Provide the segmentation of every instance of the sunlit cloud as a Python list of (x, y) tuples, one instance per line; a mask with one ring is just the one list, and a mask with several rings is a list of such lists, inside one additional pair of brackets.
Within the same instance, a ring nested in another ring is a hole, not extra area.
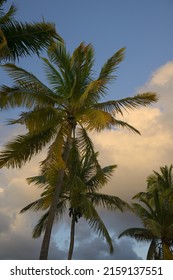
[(160, 86), (162, 87), (166, 85), (172, 78), (173, 80), (173, 61), (171, 61), (162, 66), (157, 70), (153, 73), (150, 83), (152, 85)]

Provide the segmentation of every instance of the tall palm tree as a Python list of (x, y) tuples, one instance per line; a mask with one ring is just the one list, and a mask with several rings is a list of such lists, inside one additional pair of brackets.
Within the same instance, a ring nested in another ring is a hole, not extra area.
[[(109, 246), (111, 254), (113, 251), (113, 247), (111, 238), (104, 223), (96, 210), (96, 206), (101, 206), (110, 210), (114, 210), (118, 209), (122, 212), (124, 208), (128, 208), (128, 205), (118, 197), (105, 194), (98, 192), (108, 181), (117, 165), (111, 165), (100, 169), (98, 164), (96, 164), (95, 157), (97, 158), (97, 152), (94, 158), (93, 153), (87, 152), (83, 153), (79, 153), (79, 149), (73, 141), (73, 146), (70, 152), (68, 163), (68, 167), (65, 175), (64, 180), (56, 210), (56, 217), (59, 218), (68, 208), (71, 219), (70, 242), (68, 254), (68, 260), (72, 259), (74, 246), (75, 230), (75, 225), (81, 217), (87, 220), (90, 226), (97, 233), (105, 238)], [(28, 178), (29, 183), (33, 182), (37, 185), (46, 186), (46, 191), (42, 192), (41, 198), (23, 208), (20, 212), (24, 212), (28, 210), (45, 210), (49, 208), (54, 190), (54, 185), (53, 179), (48, 182), (44, 176), (45, 175)], [(49, 209), (41, 218), (33, 231), (33, 237), (39, 237), (46, 227)]]
[(109, 83), (117, 77), (113, 74), (124, 57), (124, 49), (121, 49), (114, 54), (107, 61), (103, 66), (97, 78), (94, 79), (93, 74), (94, 52), (91, 44), (87, 45), (81, 43), (74, 51), (71, 55), (66, 49), (65, 44), (59, 42), (51, 45), (48, 52), (48, 59), (43, 58), (46, 73), (50, 86), (50, 88), (40, 81), (31, 73), (12, 64), (7, 64), (5, 68), (14, 81), (14, 87), (2, 86), (0, 90), (0, 103), (2, 109), (7, 109), (11, 107), (26, 107), (27, 111), (22, 113), (19, 119), (9, 122), (12, 124), (20, 123), (25, 125), (29, 132), (24, 135), (20, 135), (6, 145), (0, 156), (0, 167), (20, 167), (32, 158), (31, 157), (39, 152), (49, 143), (49, 148), (47, 157), (43, 163), (47, 170), (52, 170), (51, 165), (56, 163), (57, 173), (57, 177), (55, 190), (49, 213), (49, 219), (43, 241), (40, 258), (47, 259), (50, 238), (56, 207), (64, 176), (66, 164), (68, 158), (71, 145), (72, 135), (76, 135), (81, 138), (81, 144), (84, 142), (91, 146), (88, 138), (87, 131), (95, 131), (99, 132), (105, 129), (110, 129), (114, 127), (125, 127), (139, 134), (139, 131), (127, 123), (115, 118), (118, 114), (123, 115), (123, 110), (131, 110), (143, 106), (147, 106), (157, 100), (156, 93), (145, 93), (119, 100), (113, 100), (102, 102), (102, 98), (104, 98), (108, 92), (107, 88)]
[(13, 3), (10, 7), (7, 12), (4, 11), (3, 6), (4, 3), (8, 1), (5, 0), (0, 0), (0, 63), (7, 61), (14, 61), (19, 58), (24, 56), (29, 55), (36, 53), (38, 55), (41, 50), (48, 47), (53, 38), (55, 39), (62, 40), (56, 32), (54, 24), (44, 22), (32, 23), (24, 23), (17, 21), (14, 17), (16, 14), (17, 8)]
[(138, 196), (141, 203), (133, 203), (134, 213), (140, 218), (144, 228), (130, 228), (122, 232), (119, 236), (119, 238), (123, 236), (128, 236), (133, 238), (140, 242), (142, 241), (147, 242), (151, 242), (148, 250), (147, 259), (173, 259), (173, 205), (171, 200), (166, 196), (162, 192), (161, 194), (156, 188), (150, 195), (150, 200), (147, 193), (142, 193), (142, 197)]

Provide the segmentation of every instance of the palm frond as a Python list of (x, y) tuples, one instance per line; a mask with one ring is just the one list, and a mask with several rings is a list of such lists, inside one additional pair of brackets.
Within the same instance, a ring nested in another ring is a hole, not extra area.
[(45, 58), (42, 58), (44, 62), (44, 65), (46, 76), (52, 89), (57, 95), (57, 97), (61, 98), (60, 97), (66, 90), (66, 85), (61, 74), (59, 72), (54, 66), (55, 65), (51, 64), (49, 60)]
[[(49, 209), (40, 219), (36, 225), (33, 230), (33, 238), (37, 238), (41, 236), (40, 235), (45, 231), (47, 225), (49, 213)], [(57, 206), (55, 219), (59, 220), (62, 216), (67, 208), (67, 204), (66, 200), (63, 200), (63, 199), (57, 203)]]
[(117, 127), (124, 128), (129, 130), (140, 135), (140, 133), (137, 129), (126, 122), (122, 121), (123, 120), (118, 120), (112, 117), (111, 122), (108, 128)]
[(57, 172), (60, 169), (65, 168), (65, 163), (63, 159), (63, 154), (65, 141), (66, 131), (67, 133), (66, 128), (62, 123), (57, 132), (56, 130), (56, 137), (53, 142), (50, 146), (48, 150), (47, 156), (41, 163), (41, 165), (42, 173), (48, 178), (52, 181), (52, 180), (56, 180)]
[(25, 57), (23, 56), (35, 54), (39, 55), (39, 51), (43, 49), (48, 47), (53, 38), (57, 39), (62, 41), (62, 38), (56, 33), (55, 26), (54, 24), (42, 22), (38, 23), (30, 23), (30, 24), (17, 21), (8, 21), (8, 24), (5, 24), (1, 25), (1, 29), (8, 43), (9, 54), (4, 57), (0, 59), (14, 61), (20, 57)]
[(155, 212), (152, 208), (150, 204), (149, 206), (149, 203), (143, 199), (141, 199), (141, 202), (145, 202), (144, 203), (146, 207), (144, 207), (141, 205), (137, 203), (132, 203), (134, 210), (136, 215), (141, 218), (143, 222), (149, 219), (151, 219), (156, 218), (157, 220), (157, 217)]
[(32, 234), (33, 238), (37, 238), (40, 237), (41, 234), (45, 231), (48, 219), (49, 213), (49, 211), (47, 211), (39, 220), (35, 227), (34, 226), (33, 232)]
[(116, 167), (117, 169), (117, 165), (109, 165), (111, 166), (107, 166), (98, 170), (95, 170), (94, 175), (87, 180), (87, 185), (90, 190), (94, 191), (101, 188), (106, 184), (107, 184), (110, 179), (112, 176), (115, 169)]
[(124, 56), (125, 48), (121, 48), (121, 49), (117, 51), (114, 55), (109, 58), (102, 68), (98, 79), (105, 80), (105, 85), (109, 82), (115, 79), (117, 77), (112, 73), (117, 70), (119, 64), (124, 58)]
[(124, 201), (118, 197), (116, 196), (108, 195), (100, 193), (92, 192), (91, 192), (86, 195), (91, 199), (91, 200), (94, 206), (100, 206), (107, 209), (112, 211), (113, 210), (117, 210), (117, 209), (121, 211), (122, 213), (125, 210), (129, 210), (131, 209), (129, 205)]
[(29, 89), (22, 89), (24, 88), (13, 86), (15, 87), (1, 86), (0, 89), (0, 108), (4, 110), (4, 109), (8, 110), (7, 109), (18, 107), (24, 107), (28, 109), (31, 109), (39, 105), (41, 108), (41, 106), (45, 107), (45, 104), (50, 105), (54, 105), (54, 100), (45, 94), (40, 93), (34, 94), (36, 93)]
[(135, 109), (141, 106), (146, 106), (150, 105), (158, 100), (156, 93), (152, 92), (148, 92), (144, 93), (138, 94), (133, 97), (128, 97), (123, 99), (117, 100), (111, 100), (106, 102), (98, 103), (95, 106), (96, 110), (97, 109), (103, 110), (109, 113), (114, 115), (119, 114), (123, 115), (123, 111), (126, 111)]
[(98, 214), (96, 210), (91, 203), (87, 200), (85, 200), (85, 202), (83, 201), (84, 204), (87, 209), (88, 210), (84, 212), (85, 219), (87, 220), (90, 227), (100, 236), (104, 237), (106, 240), (108, 244), (110, 249), (110, 253), (114, 252), (113, 251), (113, 247), (111, 238), (107, 229), (104, 223)]
[[(48, 56), (51, 62), (58, 66), (58, 68), (60, 71), (63, 78), (66, 83), (67, 87), (70, 89), (73, 85), (73, 77), (71, 72), (71, 68), (70, 61), (71, 57), (69, 53), (66, 49), (65, 44), (60, 42), (59, 42), (51, 44), (48, 50)], [(66, 92), (69, 93), (69, 92), (70, 91)]]
[(153, 239), (153, 235), (152, 234), (148, 229), (142, 228), (130, 228), (126, 230), (121, 233), (118, 238), (125, 237), (123, 236), (131, 237), (140, 242), (143, 241), (147, 242), (152, 240)]
[[(14, 20), (14, 16), (16, 13), (17, 9), (16, 5), (12, 4), (7, 12), (5, 13), (1, 11), (0, 16), (0, 26), (2, 26), (3, 24), (7, 24), (6, 25), (13, 20)], [(5, 1), (0, 1), (3, 2), (7, 2)]]
[(53, 137), (55, 133), (55, 129), (49, 128), (38, 133), (21, 135), (18, 136), (13, 140), (9, 142), (5, 145), (4, 150), (1, 151), (0, 156), (0, 167), (6, 166), (7, 168), (12, 167), (17, 167), (19, 168), (28, 161), (30, 161), (32, 156), (35, 155), (42, 150), (45, 146)]
[(57, 110), (53, 107), (52, 106), (48, 106), (45, 108), (34, 108), (34, 110), (27, 112), (23, 112), (20, 114), (20, 118), (16, 120), (8, 120), (8, 124), (10, 125), (15, 124), (25, 124), (25, 125), (27, 129), (30, 133), (34, 133), (36, 130), (37, 132), (50, 128), (50, 127), (54, 127), (58, 130), (59, 125), (60, 127), (60, 123), (62, 126), (62, 116), (61, 111)]
[(112, 121), (113, 121), (112, 117), (109, 113), (99, 110), (94, 109), (91, 109), (84, 111), (82, 116), (81, 117), (81, 121), (83, 122), (85, 129), (91, 131), (95, 131), (99, 132), (104, 129), (106, 128), (110, 129), (112, 126)]
[(42, 197), (39, 199), (29, 204), (23, 208), (20, 212), (21, 213), (23, 213), (29, 210), (36, 211), (41, 210), (45, 210), (49, 208), (51, 201), (52, 197), (50, 196), (45, 196), (47, 197)]

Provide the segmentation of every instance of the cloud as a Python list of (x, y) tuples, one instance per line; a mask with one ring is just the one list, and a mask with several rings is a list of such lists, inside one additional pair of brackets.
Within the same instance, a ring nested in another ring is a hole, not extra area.
[(162, 66), (157, 70), (154, 72), (151, 79), (150, 84), (155, 86), (159, 86), (163, 87), (164, 86), (170, 82), (170, 80), (173, 80), (173, 61), (171, 61)]
[[(113, 164), (119, 164), (110, 182), (103, 190), (103, 192), (118, 196), (127, 201), (131, 202), (132, 196), (146, 188), (146, 177), (151, 174), (153, 170), (159, 171), (159, 167), (173, 163), (173, 147), (172, 143), (173, 135), (173, 78), (173, 62), (168, 62), (153, 73), (149, 81), (138, 90), (138, 92), (153, 91), (157, 91), (160, 100), (153, 106), (149, 108), (143, 108), (124, 114), (124, 120), (131, 124), (141, 132), (141, 136), (124, 129), (119, 130), (105, 131), (100, 134), (93, 134), (92, 137), (96, 149), (100, 154), (99, 158), (102, 166)], [(32, 230), (40, 215), (34, 213), (30, 213), (19, 215), (19, 211), (26, 205), (36, 199), (41, 192), (33, 186), (28, 186), (24, 178), (38, 174), (38, 164), (45, 154), (41, 154), (20, 170), (14, 170), (3, 168), (0, 172), (0, 218), (1, 222), (0, 231), (0, 259), (37, 259), (38, 257), (42, 238), (35, 240), (31, 238)], [(124, 239), (116, 240), (119, 233), (127, 228), (141, 225), (138, 218), (129, 213), (111, 212), (101, 209), (98, 210), (107, 227), (113, 239), (115, 247), (115, 251), (113, 255), (109, 254), (108, 247), (104, 240), (95, 235), (86, 223), (82, 221), (78, 224), (76, 232), (74, 255), (74, 259), (134, 259), (145, 258), (146, 253), (131, 239)], [(63, 220), (54, 227), (49, 257), (52, 259), (65, 259), (67, 255), (69, 240), (70, 221), (67, 214)], [(1, 146), (15, 135), (23, 131), (19, 128), (0, 126), (1, 134)]]

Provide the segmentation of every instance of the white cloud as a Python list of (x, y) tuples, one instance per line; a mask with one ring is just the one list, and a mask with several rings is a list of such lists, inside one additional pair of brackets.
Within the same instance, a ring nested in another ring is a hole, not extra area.
[(173, 81), (173, 61), (171, 61), (162, 66), (153, 73), (150, 83), (152, 85), (160, 86), (162, 87), (166, 85), (168, 82), (169, 84), (170, 79), (172, 79)]

